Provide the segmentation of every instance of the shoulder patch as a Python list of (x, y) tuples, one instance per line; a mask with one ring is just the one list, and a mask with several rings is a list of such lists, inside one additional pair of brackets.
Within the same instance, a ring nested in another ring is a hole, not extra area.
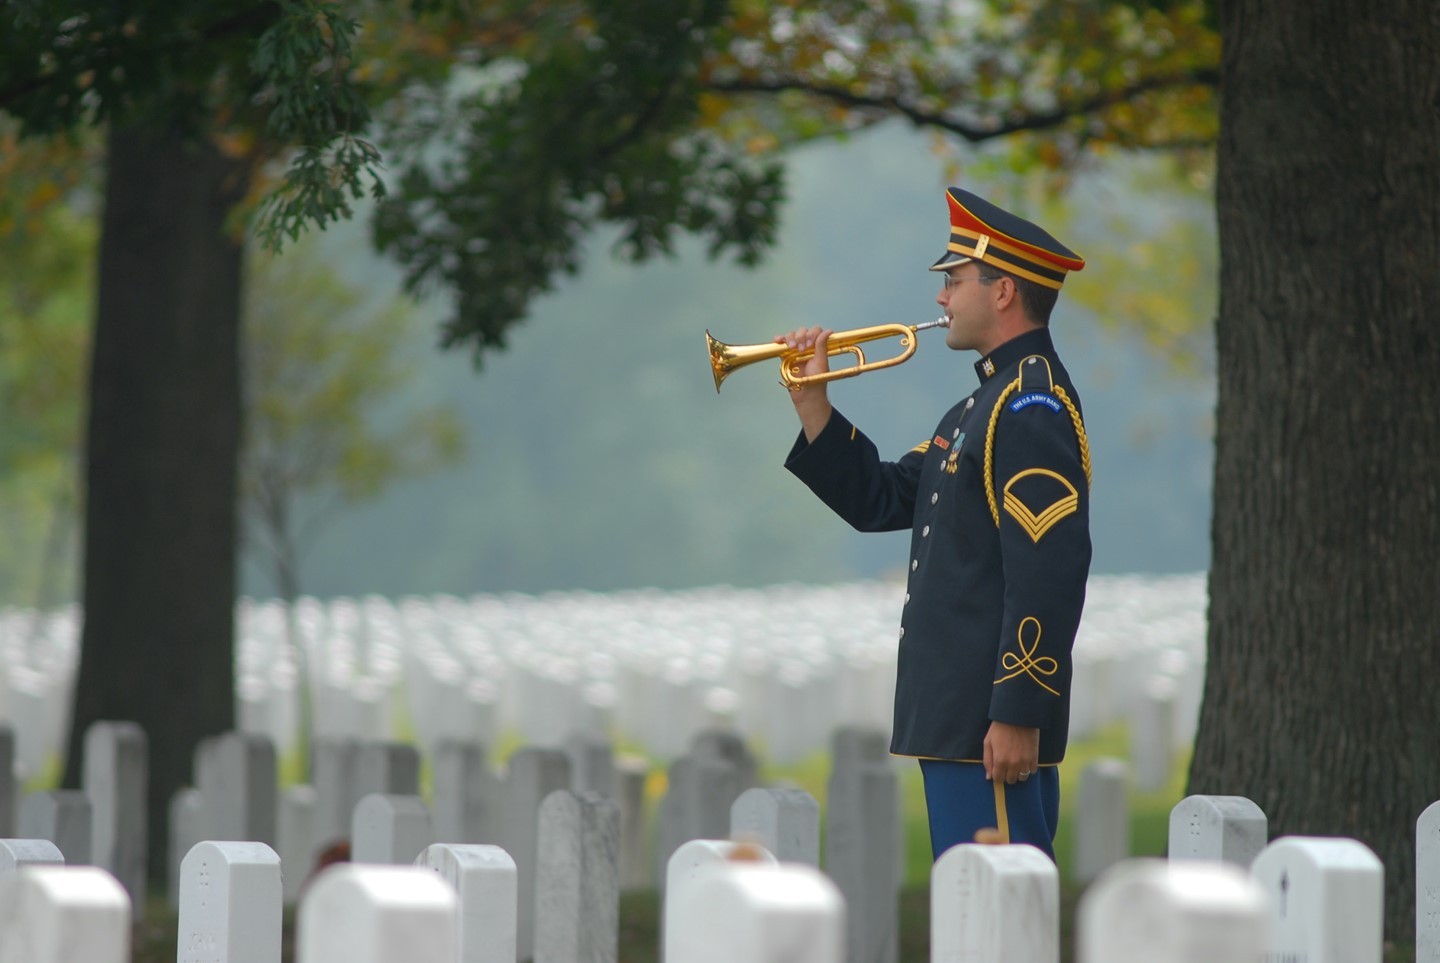
[(1079, 510), (1079, 498), (1075, 487), (1061, 475), (1051, 470), (1037, 467), (1019, 472), (1006, 483), (1003, 490), (1003, 505), (1005, 510), (1036, 544), (1060, 521)]
[(1021, 395), (1008, 403), (1009, 409), (1014, 413), (1032, 405), (1041, 404), (1047, 407), (1054, 412), (1059, 413), (1063, 410), (1063, 406), (1058, 399), (1047, 393), (1038, 391), (1032, 391)]
[(917, 445), (911, 449), (911, 453), (918, 453), (923, 454), (927, 452), (931, 444), (931, 441), (926, 441)]

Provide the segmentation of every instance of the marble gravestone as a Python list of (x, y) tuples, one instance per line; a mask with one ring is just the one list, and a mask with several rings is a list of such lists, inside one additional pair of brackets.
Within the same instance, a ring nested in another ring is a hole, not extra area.
[[(1191, 861), (1169, 862), (1155, 858), (1123, 861), (1101, 875), (1082, 897), (1077, 924), (1078, 963), (1264, 963), (1268, 962), (1270, 910), (1265, 892), (1242, 870), (1228, 863)], [(1302, 960), (1306, 957), (1274, 957), (1278, 961)]]
[(1269, 898), (1271, 909), (1271, 953), (1276, 960), (1303, 960), (1307, 963), (1381, 963), (1383, 930), (1383, 866), (1375, 854), (1356, 839), (1289, 836), (1277, 839), (1262, 850), (1251, 865), (1251, 874)]

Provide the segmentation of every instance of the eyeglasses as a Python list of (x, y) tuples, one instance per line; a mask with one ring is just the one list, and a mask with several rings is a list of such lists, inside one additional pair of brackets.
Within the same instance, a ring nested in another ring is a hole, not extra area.
[(961, 278), (952, 276), (947, 273), (942, 275), (944, 288), (947, 291), (951, 290), (953, 287), (966, 280), (974, 280), (983, 283), (993, 281), (999, 279), (998, 276), (978, 276), (971, 278)]

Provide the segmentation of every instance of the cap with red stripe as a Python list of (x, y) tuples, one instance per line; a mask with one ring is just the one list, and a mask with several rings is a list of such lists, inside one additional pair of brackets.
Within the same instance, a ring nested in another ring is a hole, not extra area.
[(1084, 260), (1037, 225), (1001, 209), (968, 191), (952, 187), (946, 192), (952, 230), (946, 252), (930, 267), (932, 271), (944, 270), (972, 260), (982, 261), (1015, 275), (1050, 288), (1059, 289), (1069, 271), (1083, 269)]

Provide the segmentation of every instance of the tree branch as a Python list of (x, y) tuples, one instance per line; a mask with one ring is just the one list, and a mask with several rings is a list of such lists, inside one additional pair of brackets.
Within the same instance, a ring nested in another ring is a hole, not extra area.
[(1144, 94), (1159, 90), (1199, 86), (1218, 88), (1220, 75), (1217, 67), (1202, 67), (1191, 71), (1146, 78), (1130, 85), (1101, 92), (1089, 98), (1042, 112), (1017, 114), (1009, 120), (978, 124), (958, 119), (943, 111), (928, 110), (900, 94), (862, 94), (843, 87), (816, 83), (802, 77), (779, 77), (768, 79), (711, 80), (702, 85), (706, 91), (725, 94), (773, 94), (799, 92), (854, 108), (882, 110), (904, 116), (916, 126), (942, 129), (976, 143), (1020, 132), (1052, 129), (1070, 119), (1085, 116), (1110, 106), (1130, 101)]
[(660, 87), (654, 95), (626, 128), (608, 142), (600, 146), (598, 157), (603, 160), (612, 156), (641, 137), (649, 125), (657, 118), (675, 85), (676, 76), (673, 71), (664, 85)]

